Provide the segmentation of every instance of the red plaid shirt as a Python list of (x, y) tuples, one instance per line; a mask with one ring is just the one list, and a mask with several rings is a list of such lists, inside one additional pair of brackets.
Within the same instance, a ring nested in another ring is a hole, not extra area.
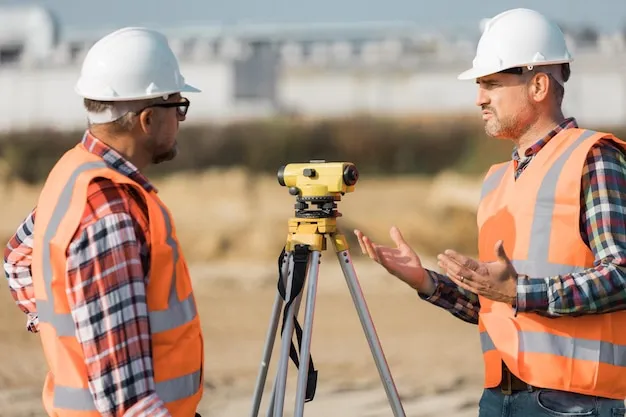
[[(66, 291), (76, 328), (76, 335), (82, 347), (88, 372), (89, 386), (97, 409), (104, 417), (169, 416), (169, 412), (156, 394), (151, 353), (151, 339), (146, 298), (146, 284), (150, 262), (150, 242), (147, 208), (130, 186), (117, 184), (107, 179), (98, 179), (89, 184), (87, 201), (80, 225), (67, 251)], [(31, 270), (33, 231), (37, 213), (35, 208), (21, 225), (6, 247), (4, 257), (4, 266), (11, 293), (17, 304), (29, 317), (27, 327), (32, 332), (39, 331)], [(154, 189), (150, 183), (133, 165), (114, 150), (86, 132), (82, 141), (86, 149), (102, 158), (109, 167), (127, 176), (149, 191)]]

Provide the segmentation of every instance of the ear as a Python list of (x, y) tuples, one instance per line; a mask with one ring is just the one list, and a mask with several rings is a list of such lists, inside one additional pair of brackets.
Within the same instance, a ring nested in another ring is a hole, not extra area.
[(551, 86), (551, 82), (550, 77), (546, 74), (542, 72), (537, 72), (532, 78), (529, 83), (529, 89), (530, 97), (536, 102), (541, 102), (545, 100), (548, 96), (549, 90)]
[(141, 128), (144, 133), (149, 133), (152, 131), (154, 123), (154, 113), (152, 109), (148, 108), (143, 111), (139, 116), (139, 122), (138, 124)]

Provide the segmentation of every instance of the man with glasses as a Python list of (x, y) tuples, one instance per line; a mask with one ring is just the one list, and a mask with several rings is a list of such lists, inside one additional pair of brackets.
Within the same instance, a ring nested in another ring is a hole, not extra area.
[(5, 271), (13, 298), (28, 318), (28, 330), (40, 335), (49, 369), (43, 391), (43, 404), (49, 416), (109, 416), (113, 417), (156, 416), (193, 417), (201, 398), (203, 385), (203, 339), (187, 266), (177, 240), (171, 214), (157, 195), (157, 191), (141, 171), (148, 166), (173, 159), (177, 153), (176, 137), (180, 122), (185, 120), (190, 101), (180, 94), (201, 91), (185, 83), (177, 60), (163, 34), (144, 28), (125, 28), (107, 35), (94, 44), (85, 58), (75, 90), (83, 99), (89, 125), (80, 143), (63, 155), (48, 176), (35, 209), (19, 227), (5, 249)]

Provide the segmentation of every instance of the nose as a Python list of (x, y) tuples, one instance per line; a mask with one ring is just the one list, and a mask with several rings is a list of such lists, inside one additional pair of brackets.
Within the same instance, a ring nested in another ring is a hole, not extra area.
[(479, 107), (489, 104), (490, 101), (487, 92), (483, 88), (479, 86), (475, 104)]

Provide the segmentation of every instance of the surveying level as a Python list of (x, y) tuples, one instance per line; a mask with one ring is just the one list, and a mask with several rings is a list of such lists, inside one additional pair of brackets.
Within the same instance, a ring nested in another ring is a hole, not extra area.
[[(305, 403), (313, 400), (317, 384), (317, 371), (314, 366), (310, 351), (321, 252), (326, 250), (326, 237), (330, 239), (334, 248), (390, 404), (395, 417), (404, 417), (405, 413), (368, 309), (352, 262), (346, 238), (337, 228), (337, 217), (342, 216), (337, 210), (337, 202), (347, 193), (354, 191), (359, 174), (355, 165), (348, 162), (328, 162), (321, 160), (308, 163), (289, 164), (280, 168), (277, 173), (279, 185), (289, 187), (289, 194), (296, 196), (295, 217), (288, 219), (288, 234), (285, 246), (278, 259), (278, 290), (274, 303), (254, 393), (251, 417), (257, 417), (259, 411), (277, 330), (281, 307), (285, 301), (281, 331), (282, 342), (276, 376), (266, 417), (283, 417), (284, 404), (289, 356), (298, 369), (294, 417), (303, 417)], [(303, 329), (297, 320), (304, 284), (308, 281), (304, 323)], [(299, 352), (292, 341), (294, 330), (298, 339)]]

